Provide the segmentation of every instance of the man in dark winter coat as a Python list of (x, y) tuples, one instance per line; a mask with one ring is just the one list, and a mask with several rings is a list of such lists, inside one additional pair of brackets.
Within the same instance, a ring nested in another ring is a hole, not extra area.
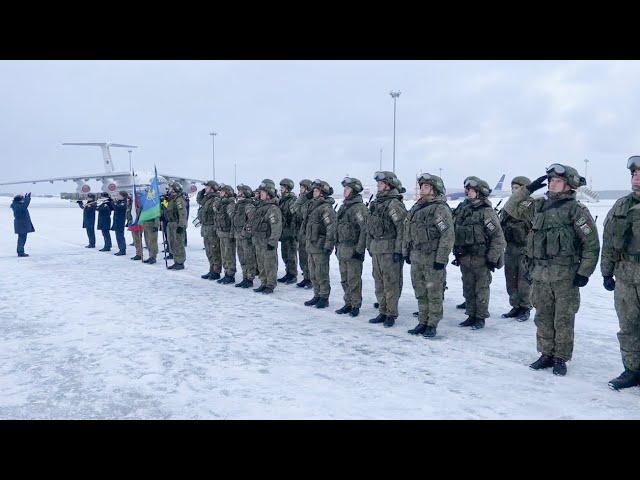
[(87, 197), (87, 202), (83, 205), (82, 201), (78, 199), (77, 203), (82, 210), (83, 208), (83, 228), (86, 228), (89, 244), (84, 248), (95, 248), (95, 229), (96, 209), (97, 203), (95, 194), (90, 193)]
[(129, 194), (125, 191), (121, 191), (113, 207), (114, 211), (113, 222), (111, 230), (115, 231), (116, 240), (118, 245), (118, 251), (114, 256), (121, 256), (126, 255), (126, 242), (124, 233)]
[(24, 248), (27, 238), (27, 234), (35, 231), (33, 224), (32, 224), (28, 210), (31, 198), (31, 193), (27, 193), (25, 196), (16, 194), (10, 207), (13, 211), (14, 215), (14, 232), (18, 235), (17, 248), (18, 257), (28, 257), (29, 255), (24, 252)]
[(99, 251), (110, 251), (112, 246), (110, 233), (111, 225), (111, 213), (114, 209), (112, 200), (108, 193), (103, 193), (103, 197), (105, 197), (97, 208), (98, 212), (98, 229), (101, 230), (104, 240), (104, 247)]

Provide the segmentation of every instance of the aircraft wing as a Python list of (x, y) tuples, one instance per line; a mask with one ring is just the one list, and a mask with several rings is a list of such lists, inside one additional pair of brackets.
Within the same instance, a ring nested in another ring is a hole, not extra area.
[(160, 173), (157, 174), (167, 179), (169, 181), (188, 181), (188, 182), (204, 184), (207, 180), (198, 179), (194, 179), (181, 176), (172, 175)]
[(106, 178), (112, 178), (114, 179), (122, 177), (131, 177), (131, 172), (122, 172), (104, 173), (105, 172), (97, 174), (80, 175), (63, 177), (55, 177), (43, 179), (29, 180), (10, 182), (2, 182), (0, 185), (8, 185), (32, 183), (33, 184), (47, 182), (51, 183), (59, 181), (78, 181), (82, 180), (87, 181), (94, 179), (100, 181)]

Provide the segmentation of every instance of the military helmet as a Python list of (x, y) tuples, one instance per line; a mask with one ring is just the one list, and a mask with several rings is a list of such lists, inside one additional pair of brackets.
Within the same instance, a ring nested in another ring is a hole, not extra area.
[(301, 179), (299, 183), (300, 186), (304, 186), (307, 190), (310, 190), (313, 182), (309, 179)]
[(627, 168), (633, 173), (635, 170), (640, 169), (640, 156), (630, 156), (627, 162)]
[(398, 189), (401, 188), (401, 183), (394, 173), (389, 171), (377, 171), (374, 175), (374, 180), (379, 181), (386, 183), (392, 188)]
[(417, 181), (419, 185), (427, 184), (431, 185), (436, 193), (441, 195), (446, 193), (446, 188), (445, 188), (443, 180), (438, 176), (433, 175), (428, 173), (422, 173), (417, 177)]
[(257, 189), (257, 191), (265, 191), (271, 198), (275, 197), (277, 192), (276, 191), (275, 184), (272, 180), (268, 179), (264, 179), (260, 184)]
[(238, 192), (238, 193), (247, 198), (253, 197), (254, 196), (254, 192), (252, 188), (250, 186), (242, 184), (238, 184), (236, 188)]
[(580, 175), (576, 169), (572, 167), (555, 163), (557, 164), (553, 164), (546, 169), (547, 177), (550, 179), (554, 177), (557, 177), (565, 179), (567, 183), (572, 189), (576, 189), (582, 186), (586, 185), (586, 179)]
[(220, 190), (226, 193), (230, 196), (235, 196), (235, 192), (232, 186), (230, 185), (225, 184), (221, 184), (220, 186)]
[(205, 186), (208, 186), (214, 190), (212, 191), (216, 191), (220, 189), (220, 185), (214, 180), (210, 180), (205, 183)]
[(292, 179), (286, 178), (285, 178), (280, 181), (279, 185), (285, 187), (290, 191), (292, 191), (294, 188), (295, 184)]
[(511, 184), (516, 184), (525, 187), (529, 185), (530, 185), (531, 181), (528, 177), (524, 176), (516, 176), (511, 180)]
[(333, 188), (325, 181), (320, 179), (315, 179), (317, 180), (314, 180), (311, 186), (312, 189), (318, 188), (323, 194), (328, 195), (332, 195), (334, 192)]
[(478, 194), (485, 197), (489, 196), (492, 190), (487, 182), (475, 176), (469, 176), (464, 181), (464, 188), (472, 188), (476, 190)]
[(171, 183), (170, 187), (177, 193), (182, 193), (183, 189), (182, 185), (177, 181), (175, 181)]
[(90, 193), (86, 196), (89, 198), (93, 200), (97, 199), (96, 198), (96, 194), (94, 193)]
[(360, 180), (356, 178), (350, 177), (346, 177), (342, 180), (341, 185), (344, 187), (350, 187), (355, 193), (359, 193), (363, 191), (363, 186)]
[(21, 194), (18, 194), (14, 196), (13, 201), (15, 202), (19, 202), (23, 200), (24, 198), (25, 197)]

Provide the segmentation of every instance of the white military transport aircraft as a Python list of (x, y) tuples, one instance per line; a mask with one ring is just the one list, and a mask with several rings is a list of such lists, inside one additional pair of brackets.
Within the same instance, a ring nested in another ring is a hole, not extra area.
[[(149, 185), (154, 175), (154, 172), (144, 172), (116, 171), (111, 156), (110, 147), (137, 148), (137, 146), (105, 142), (98, 143), (84, 142), (82, 143), (63, 143), (62, 145), (96, 146), (101, 148), (104, 162), (104, 172), (95, 174), (80, 175), (0, 183), (0, 185), (9, 185), (29, 183), (38, 183), (47, 182), (52, 183), (60, 181), (64, 182), (71, 181), (76, 182), (76, 194), (62, 194), (63, 198), (83, 197), (91, 192), (91, 187), (87, 182), (94, 180), (101, 182), (101, 191), (114, 195), (119, 191), (124, 190), (132, 193), (135, 178), (136, 187)], [(197, 184), (203, 184), (207, 180), (193, 179), (181, 176), (158, 173), (158, 179), (163, 193), (165, 186), (174, 181), (178, 181), (182, 186), (184, 191), (191, 195), (198, 191)]]

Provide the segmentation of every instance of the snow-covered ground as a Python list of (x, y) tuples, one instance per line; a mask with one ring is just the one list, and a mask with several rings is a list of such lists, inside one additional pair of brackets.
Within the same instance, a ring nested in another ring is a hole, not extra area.
[[(582, 291), (582, 304), (576, 320), (575, 351), (566, 378), (557, 378), (548, 371), (534, 372), (526, 366), (537, 357), (533, 320), (523, 323), (499, 318), (509, 308), (502, 269), (494, 275), (489, 319), (484, 330), (474, 331), (457, 326), (466, 316), (454, 306), (463, 300), (459, 270), (449, 264), (444, 318), (433, 341), (406, 334), (417, 323), (411, 313), (417, 309), (407, 264), (404, 270), (404, 286), (397, 325), (389, 330), (366, 321), (375, 315), (371, 260), (367, 255), (364, 272), (364, 304), (360, 317), (339, 316), (332, 311), (343, 306), (337, 260), (332, 256), (330, 309), (320, 310), (302, 305), (312, 295), (309, 290), (279, 285), (274, 295), (266, 296), (200, 279), (208, 268), (199, 233), (189, 222), (186, 270), (175, 272), (165, 270), (164, 261), (152, 266), (130, 261), (134, 248), (130, 246), (126, 258), (83, 248), (87, 244), (80, 208), (60, 199), (33, 198), (30, 211), (37, 233), (29, 235), (26, 249), (30, 258), (16, 258), (10, 199), (0, 198), (0, 413), (1, 419), (44, 418), (94, 419), (265, 418), (359, 419), (392, 418), (450, 418), (473, 419), (527, 418), (564, 419), (640, 418), (640, 388), (614, 393), (605, 383), (621, 372), (613, 294), (603, 289), (599, 268)], [(605, 215), (613, 200), (589, 205), (601, 231)], [(97, 233), (97, 247), (102, 248), (102, 238)]]

